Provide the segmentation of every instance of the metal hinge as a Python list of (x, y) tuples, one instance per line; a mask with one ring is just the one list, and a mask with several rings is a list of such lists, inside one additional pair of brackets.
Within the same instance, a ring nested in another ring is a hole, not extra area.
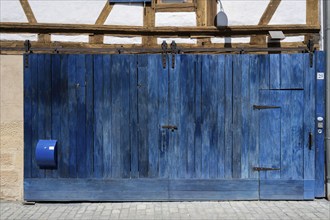
[(253, 105), (253, 109), (255, 110), (258, 109), (256, 110), (266, 109), (270, 109), (281, 108), (278, 106), (274, 106), (260, 105)]
[(175, 41), (172, 41), (171, 46), (172, 61), (172, 69), (176, 68), (175, 67), (175, 56), (178, 52), (177, 45)]
[(29, 40), (25, 40), (24, 45), (25, 50), (24, 59), (24, 67), (27, 68), (28, 68), (29, 64), (29, 58), (28, 56), (31, 52), (31, 44)]
[(261, 167), (253, 167), (253, 170), (256, 171), (269, 171), (276, 170), (280, 170), (280, 168), (275, 168)]
[(314, 49), (314, 44), (313, 40), (308, 40), (307, 46), (309, 55), (310, 68), (314, 67), (313, 66), (313, 58), (315, 47)]
[(164, 40), (161, 45), (162, 51), (162, 62), (164, 70), (166, 68), (166, 64), (167, 52), (168, 45), (165, 40)]

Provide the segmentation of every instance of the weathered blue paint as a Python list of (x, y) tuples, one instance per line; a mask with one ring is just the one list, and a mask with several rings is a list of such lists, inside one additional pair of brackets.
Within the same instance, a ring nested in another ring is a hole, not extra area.
[[(325, 150), (324, 148), (325, 128), (323, 128), (320, 134), (317, 130), (315, 137), (316, 156), (315, 159), (315, 181), (316, 179), (315, 186), (315, 197), (325, 197), (325, 171), (324, 173), (325, 165), (325, 158), (324, 154)], [(325, 125), (325, 73), (326, 75), (325, 66), (325, 54), (322, 52), (316, 52), (316, 73), (324, 73), (324, 79), (317, 79), (316, 82), (316, 119), (321, 116), (323, 119), (323, 125)]]
[[(24, 83), (25, 187), (25, 200), (48, 201), (74, 201), (89, 200), (93, 201), (198, 200), (244, 200), (313, 199), (317, 196), (324, 196), (324, 167), (322, 137), (315, 132), (315, 116), (324, 116), (323, 80), (316, 80), (316, 72), (324, 69), (323, 53), (316, 53), (316, 65), (310, 68), (308, 54), (244, 55), (177, 55), (172, 69), (172, 56), (167, 57), (168, 67), (163, 69), (162, 55), (29, 55), (29, 67), (25, 68)], [(58, 169), (44, 171), (36, 165), (34, 147), (38, 139), (58, 139)], [(271, 171), (254, 171), (254, 167), (279, 168)], [(272, 106), (277, 108), (255, 109), (253, 105)], [(310, 131), (315, 139), (309, 147)], [(174, 130), (163, 127), (168, 125), (177, 126)]]

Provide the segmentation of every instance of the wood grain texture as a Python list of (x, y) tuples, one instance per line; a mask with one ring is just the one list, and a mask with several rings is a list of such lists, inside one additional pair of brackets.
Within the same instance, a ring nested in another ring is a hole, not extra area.
[(196, 36), (200, 35), (205, 36), (231, 36), (254, 35), (252, 34), (261, 35), (268, 34), (268, 31), (283, 31), (284, 34), (292, 34), (319, 33), (320, 29), (320, 25), (307, 25), (303, 24), (289, 25), (257, 25), (231, 26), (221, 29), (212, 26), (204, 27), (154, 27), (132, 26), (110, 25), (75, 24), (52, 24), (40, 23), (36, 24), (22, 23), (0, 22), (0, 32), (5, 33), (59, 33), (66, 34), (64, 33), (89, 34), (107, 34), (115, 36), (124, 36), (122, 35), (130, 36), (134, 36), (138, 35), (142, 36), (146, 36), (150, 35), (155, 36), (172, 37), (176, 36), (185, 37)]
[[(315, 136), (315, 144), (316, 150), (315, 148), (316, 153), (315, 162), (316, 160), (315, 169), (316, 173), (315, 178), (315, 197), (325, 197), (325, 183), (324, 185), (325, 179), (325, 159), (324, 155), (325, 149), (325, 145), (324, 141), (325, 135), (325, 129), (323, 129), (322, 133), (317, 132)], [(324, 79), (316, 79), (316, 105), (315, 109), (316, 113), (315, 117), (323, 117), (323, 124), (326, 116), (325, 109), (325, 92), (326, 84)], [(315, 73), (325, 73), (325, 52), (316, 52)], [(315, 74), (314, 77), (315, 79)]]
[[(176, 55), (173, 61), (171, 55), (166, 55), (167, 67), (163, 68), (162, 55), (61, 55), (29, 54), (29, 65), (25, 70), (24, 80), (25, 120), (25, 161), (26, 199), (39, 201), (77, 201), (81, 200), (102, 201), (170, 201), (259, 199), (273, 199), (304, 200), (324, 195), (324, 154), (321, 135), (316, 134), (315, 143), (309, 150), (309, 132), (315, 133), (315, 115), (324, 117), (324, 87), (322, 79), (316, 82), (315, 73), (324, 71), (324, 54), (316, 54), (314, 66), (309, 68), (309, 54), (237, 55)], [(45, 170), (38, 167), (35, 160), (35, 145), (38, 139), (58, 139), (58, 166), (56, 170)], [(280, 168), (272, 171), (255, 171), (252, 167)], [(278, 108), (255, 109), (253, 105), (274, 106)], [(178, 126), (176, 130), (166, 129), (164, 125)], [(315, 100), (315, 91), (319, 98)]]

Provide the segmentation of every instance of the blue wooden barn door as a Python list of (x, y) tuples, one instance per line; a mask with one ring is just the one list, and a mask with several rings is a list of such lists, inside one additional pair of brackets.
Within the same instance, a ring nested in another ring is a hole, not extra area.
[[(24, 74), (24, 199), (39, 201), (79, 201), (83, 200), (98, 201), (215, 200), (298, 199), (311, 199), (324, 194), (322, 158), (322, 145), (315, 144), (323, 137), (315, 132), (315, 114), (322, 116), (322, 99), (315, 96), (317, 85), (315, 73), (324, 71), (318, 67), (322, 64), (320, 52), (311, 68), (308, 54), (276, 55), (177, 55), (173, 61), (171, 56), (167, 56), (167, 67), (163, 68), (162, 55), (29, 55), (29, 61)], [(57, 169), (43, 169), (36, 164), (35, 147), (39, 139), (58, 139)]]

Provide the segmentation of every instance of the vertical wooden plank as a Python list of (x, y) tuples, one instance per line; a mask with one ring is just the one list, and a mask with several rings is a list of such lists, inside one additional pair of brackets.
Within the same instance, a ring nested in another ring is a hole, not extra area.
[[(172, 66), (172, 60), (170, 57), (169, 68), (169, 125), (180, 125), (180, 114), (181, 110), (180, 99), (179, 79), (181, 66), (180, 67), (181, 60), (181, 56), (175, 56), (175, 64), (173, 69)], [(169, 154), (169, 167), (170, 165), (169, 174), (169, 178), (178, 178), (179, 176), (180, 155), (179, 150), (180, 152), (179, 145), (179, 131), (178, 130), (174, 131), (169, 131), (169, 146), (168, 150)]]
[(51, 55), (49, 54), (45, 54), (44, 67), (44, 90), (42, 96), (43, 96), (44, 104), (44, 113), (45, 117), (44, 118), (43, 125), (45, 132), (45, 138), (47, 139), (51, 139), (51, 118), (52, 110), (51, 112), (52, 102), (51, 90), (52, 80), (52, 74), (51, 70), (52, 64)]
[(303, 78), (304, 76), (303, 71), (304, 63), (303, 56), (300, 52), (299, 54), (292, 54), (291, 57), (292, 61), (291, 65), (293, 66), (293, 70), (290, 84), (291, 84), (290, 88), (295, 89), (303, 89), (304, 87)]
[(73, 178), (77, 177), (77, 126), (77, 99), (76, 92), (78, 88), (77, 82), (76, 79), (77, 75), (76, 64), (76, 55), (69, 55), (68, 60), (68, 87), (69, 85), (68, 93), (68, 97), (69, 131), (69, 175), (72, 179)]
[(148, 125), (147, 123), (148, 131), (148, 139), (147, 139), (149, 163), (148, 166), (148, 178), (154, 178), (158, 177), (159, 169), (159, 134), (158, 115), (158, 111), (159, 107), (158, 102), (158, 74), (159, 74), (158, 70), (158, 66), (156, 60), (160, 60), (162, 56), (154, 55), (148, 55), (148, 69), (147, 84), (148, 104), (147, 108), (148, 120)]
[[(251, 116), (250, 132), (249, 139), (249, 150), (248, 154), (249, 170), (249, 178), (254, 179), (258, 179), (258, 172), (253, 171), (253, 167), (259, 166), (259, 112), (252, 109)], [(260, 69), (258, 68), (259, 64), (258, 55), (250, 55), (249, 68), (249, 82), (248, 84), (250, 92), (250, 109), (254, 105), (259, 104), (259, 75)]]
[[(315, 115), (315, 80), (316, 76), (315, 71), (315, 64), (312, 69), (310, 66), (309, 55), (305, 53), (304, 58), (304, 179), (307, 180), (315, 179), (315, 144), (310, 147), (310, 132), (314, 136), (315, 132), (315, 123), (314, 119)], [(315, 143), (315, 138), (316, 137), (312, 137), (312, 143)]]
[(270, 77), (269, 75), (270, 81), (270, 89), (280, 89), (281, 82), (281, 78), (280, 77), (281, 69), (280, 65), (281, 55), (279, 54), (272, 54), (270, 55), (269, 56), (270, 62), (269, 67), (270, 65)]
[(225, 74), (226, 76), (225, 67), (225, 55), (218, 55), (217, 58), (216, 76), (217, 92), (217, 99), (218, 104), (217, 108), (218, 112), (217, 124), (218, 128), (218, 139), (217, 148), (218, 156), (217, 154), (218, 162), (218, 172), (217, 177), (220, 178), (224, 178), (225, 168), (224, 164), (225, 162), (225, 146), (226, 148), (225, 141), (225, 96)]
[(120, 76), (121, 84), (121, 106), (120, 125), (121, 133), (120, 140), (121, 146), (120, 144), (121, 158), (122, 163), (121, 166), (121, 177), (124, 178), (129, 178), (130, 176), (130, 144), (129, 140), (130, 136), (129, 129), (130, 122), (129, 113), (129, 105), (130, 107), (129, 98), (129, 63), (130, 61), (131, 55), (121, 55), (122, 63), (121, 71), (119, 72)]
[[(325, 154), (324, 138), (325, 134), (325, 129), (323, 129), (321, 133), (319, 132), (316, 133), (315, 145), (316, 149), (316, 154), (315, 161), (316, 159), (315, 170), (316, 170), (315, 177), (316, 182), (315, 183), (315, 197), (325, 197), (325, 157), (324, 152)], [(325, 79), (319, 76), (316, 82), (316, 110), (315, 108), (316, 114), (316, 118), (321, 117), (323, 118), (323, 124), (325, 124), (325, 116), (326, 118), (325, 111)], [(318, 75), (325, 72), (325, 56), (324, 52), (316, 52), (316, 71)], [(315, 59), (314, 62), (315, 64)], [(314, 77), (315, 79), (315, 74)]]
[(148, 84), (147, 86), (148, 74), (148, 68), (147, 70), (148, 62), (148, 55), (139, 55), (138, 58), (138, 115), (139, 133), (138, 137), (139, 149), (139, 177), (147, 177), (148, 175), (149, 154), (147, 142), (148, 134), (148, 126), (147, 128), (148, 122), (148, 96), (147, 92)]
[(185, 91), (181, 93), (187, 97), (184, 111), (186, 116), (187, 124), (186, 136), (187, 150), (187, 178), (193, 178), (195, 175), (195, 135), (194, 137), (195, 131), (195, 111), (196, 113), (195, 96), (196, 83), (195, 79), (196, 71), (197, 60), (196, 62), (197, 55), (187, 55), (188, 64), (186, 65), (191, 68), (187, 68), (187, 79), (182, 79), (182, 83), (186, 83)]
[(29, 178), (31, 177), (32, 155), (32, 149), (34, 149), (32, 138), (32, 125), (33, 127), (32, 120), (32, 104), (33, 100), (32, 93), (32, 83), (33, 79), (32, 78), (36, 76), (35, 72), (37, 71), (36, 66), (35, 58), (33, 58), (37, 55), (33, 55), (29, 54), (31, 55), (24, 55), (23, 59), (27, 59), (26, 58), (25, 56), (27, 56), (29, 65), (28, 67), (24, 67), (24, 178)]
[(139, 166), (138, 168), (139, 162), (138, 140), (138, 82), (137, 59), (137, 55), (133, 55), (135, 56), (132, 56), (129, 64), (130, 78), (130, 83), (129, 87), (130, 91), (130, 99), (129, 103), (130, 107), (129, 106), (130, 112), (130, 134), (131, 156), (131, 178), (137, 178), (139, 175)]
[(197, 178), (201, 178), (202, 176), (202, 133), (201, 129), (202, 123), (202, 104), (201, 106), (202, 100), (202, 55), (196, 55), (197, 57), (196, 67), (195, 78), (195, 120), (196, 122), (195, 127), (196, 125), (195, 133), (194, 138), (195, 136), (195, 177)]
[(249, 157), (248, 152), (249, 154), (249, 140), (251, 129), (250, 127), (252, 122), (251, 119), (251, 111), (252, 111), (250, 103), (250, 92), (249, 81), (250, 83), (249, 74), (249, 67), (250, 69), (249, 61), (250, 63), (249, 55), (243, 55), (242, 58), (242, 78), (241, 83), (242, 89), (241, 93), (242, 99), (242, 120), (241, 131), (242, 135), (241, 152), (241, 177), (244, 178), (248, 178), (249, 176), (249, 160), (248, 162)]
[[(196, 61), (197, 55), (187, 55), (186, 60), (188, 61), (187, 66), (187, 74), (185, 80), (183, 77), (181, 80), (181, 85), (185, 83), (185, 89), (181, 91), (182, 97), (185, 96), (184, 114), (185, 114), (187, 124), (186, 127), (186, 134), (185, 138), (186, 148), (186, 156), (187, 178), (191, 178), (195, 177), (195, 141), (194, 137), (196, 124), (195, 121), (196, 110), (195, 99), (196, 83), (195, 79), (196, 71), (197, 59)], [(181, 120), (181, 124), (186, 122)]]
[(280, 72), (281, 78), (280, 76), (281, 82), (281, 89), (289, 89), (290, 87), (292, 72), (292, 65), (291, 58), (289, 54), (282, 54), (280, 63), (281, 61), (280, 68), (281, 66)]
[[(280, 160), (281, 158), (281, 142), (278, 140), (281, 140), (281, 108), (276, 108), (270, 109), (259, 110), (259, 162), (259, 167), (281, 168)], [(267, 90), (263, 91), (260, 91), (259, 103), (262, 105), (271, 105), (280, 107), (277, 99), (278, 91), (274, 92), (272, 91)], [(276, 179), (280, 177), (280, 171), (260, 171), (260, 179)]]
[(63, 178), (69, 177), (69, 166), (70, 168), (69, 159), (69, 120), (68, 103), (69, 101), (68, 96), (69, 92), (68, 81), (68, 55), (62, 55), (61, 58), (61, 62), (60, 85), (60, 98), (61, 114), (60, 112), (61, 118), (61, 122), (60, 139), (58, 143), (58, 147), (59, 161), (59, 167), (60, 177)]
[(218, 156), (219, 158), (218, 149), (218, 135), (219, 125), (217, 124), (218, 120), (218, 98), (217, 94), (219, 89), (219, 85), (215, 83), (217, 83), (217, 69), (218, 67), (217, 56), (213, 55), (212, 54), (209, 58), (209, 73), (208, 71), (209, 77), (209, 92), (210, 90), (209, 97), (209, 107), (210, 105), (209, 114), (209, 129), (210, 127), (209, 134), (208, 133), (210, 142), (209, 149), (209, 177), (213, 179), (217, 177), (218, 172), (217, 167), (218, 169)]
[(233, 67), (233, 146), (232, 159), (233, 157), (232, 166), (233, 178), (240, 178), (241, 176), (241, 157), (242, 135), (242, 68), (242, 60), (241, 56), (234, 56)]
[(269, 89), (269, 78), (270, 80), (269, 72), (270, 74), (269, 67), (269, 56), (266, 56), (262, 55), (264, 56), (259, 56), (259, 61), (260, 59), (259, 65), (260, 63), (260, 67), (259, 67), (261, 71), (260, 72), (260, 89)]
[[(114, 73), (111, 71), (112, 61), (112, 56), (108, 55), (102, 55), (103, 63), (103, 98), (102, 103), (103, 101), (103, 109), (102, 113), (103, 127), (102, 133), (103, 137), (103, 141), (102, 145), (103, 149), (103, 168), (104, 166), (103, 175), (104, 178), (111, 178), (112, 174), (112, 151), (113, 145), (111, 133), (111, 129), (120, 129), (119, 127), (113, 128), (111, 123), (112, 119), (112, 104), (111, 106), (112, 99), (111, 82), (111, 77)], [(120, 91), (113, 91), (117, 93)]]
[(291, 128), (292, 158), (291, 157), (292, 163), (291, 167), (292, 169), (292, 176), (290, 176), (294, 179), (303, 179), (303, 136), (304, 130), (303, 125), (304, 103), (304, 94), (302, 90), (293, 90), (291, 93), (291, 104), (289, 108), (290, 108), (292, 112), (291, 117)]
[(162, 59), (159, 57), (156, 61), (159, 69), (159, 73), (157, 74), (158, 78), (158, 89), (159, 109), (158, 114), (159, 126), (159, 136), (160, 140), (159, 140), (161, 151), (159, 157), (160, 162), (159, 167), (159, 178), (167, 178), (169, 175), (169, 157), (168, 144), (169, 134), (167, 129), (162, 129), (161, 126), (169, 124), (169, 111), (168, 107), (169, 107), (168, 103), (169, 93), (169, 68), (162, 68)]
[(79, 178), (83, 178), (87, 177), (87, 149), (86, 126), (86, 55), (76, 55), (76, 82), (77, 84), (76, 89), (77, 111), (76, 138), (76, 142), (77, 176)]
[(95, 178), (102, 178), (104, 169), (103, 164), (103, 118), (102, 120), (103, 105), (103, 55), (95, 55), (94, 58), (94, 145), (93, 172)]
[(187, 156), (187, 147), (194, 147), (187, 145), (187, 133), (191, 122), (188, 117), (189, 113), (188, 105), (189, 99), (189, 93), (187, 93), (188, 76), (190, 73), (190, 69), (193, 67), (189, 65), (188, 55), (180, 55), (181, 58), (180, 63), (176, 63), (176, 65), (180, 65), (179, 80), (179, 86), (178, 86), (180, 97), (179, 96), (180, 112), (180, 121), (178, 133), (179, 139), (179, 161), (178, 166), (179, 170), (178, 175), (179, 178), (187, 178), (187, 167), (188, 163)]
[[(52, 110), (51, 108), (52, 113), (51, 120), (52, 132), (51, 130), (52, 139), (57, 140), (57, 161), (60, 161), (59, 156), (60, 148), (61, 148), (60, 144), (61, 134), (61, 98), (60, 94), (62, 91), (60, 90), (61, 84), (60, 78), (61, 70), (61, 56), (58, 54), (54, 55), (52, 55), (52, 81), (51, 85), (52, 105)], [(56, 170), (53, 170), (53, 177), (57, 177), (58, 175), (58, 169), (54, 169)], [(59, 165), (57, 165), (57, 168), (59, 168)]]
[(225, 70), (225, 125), (225, 165), (224, 167), (225, 173), (224, 177), (227, 179), (231, 179), (233, 177), (232, 174), (233, 165), (232, 167), (233, 159), (233, 125), (233, 73), (233, 55), (226, 55)]
[(124, 63), (122, 57), (118, 55), (111, 55), (112, 64), (111, 67), (111, 90), (112, 88), (111, 108), (112, 112), (111, 117), (111, 130), (112, 152), (112, 178), (120, 178), (122, 174), (122, 170), (121, 139), (121, 131), (122, 133), (121, 126), (122, 102), (121, 98), (122, 96), (121, 91), (122, 87), (121, 82), (121, 78), (122, 68), (124, 68)]
[(45, 173), (44, 170), (40, 169), (37, 164), (35, 158), (35, 148), (37, 143), (39, 139), (45, 139), (45, 133), (43, 128), (43, 124), (42, 122), (44, 118), (44, 113), (43, 109), (44, 107), (42, 98), (42, 94), (44, 91), (43, 82), (44, 84), (43, 80), (45, 76), (44, 67), (45, 63), (44, 62), (44, 55), (38, 55), (37, 58), (37, 70), (35, 74), (37, 75), (33, 80), (33, 85), (32, 95), (34, 98), (34, 102), (32, 102), (33, 110), (32, 121), (34, 128), (33, 136), (33, 140), (32, 161), (33, 159), (32, 168), (32, 177), (44, 177)]
[[(52, 135), (52, 96), (51, 92), (52, 84), (52, 74), (51, 70), (52, 64), (51, 55), (49, 54), (45, 54), (44, 67), (44, 81), (43, 83), (44, 89), (42, 92), (42, 98), (44, 107), (43, 109), (44, 113), (44, 117), (42, 120), (45, 138), (46, 139), (51, 139)], [(52, 177), (52, 170), (48, 168), (45, 172), (46, 177)]]
[(290, 108), (291, 102), (291, 91), (280, 91), (280, 93), (282, 101), (281, 106), (282, 106), (281, 119), (281, 173), (281, 179), (290, 179), (293, 174), (292, 173), (292, 156), (293, 151), (292, 146), (292, 139), (291, 124), (292, 112)]
[(210, 134), (212, 130), (211, 125), (211, 102), (210, 98), (212, 91), (213, 93), (211, 86), (212, 86), (211, 82), (210, 71), (210, 56), (208, 55), (203, 55), (201, 56), (202, 62), (202, 77), (201, 81), (202, 85), (202, 95), (201, 99), (202, 115), (202, 124), (201, 128), (202, 138), (202, 178), (209, 178), (210, 174), (210, 143), (211, 139)]
[(303, 74), (302, 65), (303, 67), (302, 59), (300, 55), (301, 54), (282, 54), (281, 57), (281, 89), (302, 89), (303, 87)]
[(85, 74), (86, 82), (86, 135), (86, 162), (85, 160), (86, 166), (86, 177), (92, 178), (93, 174), (93, 167), (94, 161), (93, 163), (94, 155), (94, 97), (93, 93), (94, 89), (94, 67), (93, 62), (94, 64), (94, 59), (93, 55), (86, 55), (85, 61), (86, 67), (86, 76)]

